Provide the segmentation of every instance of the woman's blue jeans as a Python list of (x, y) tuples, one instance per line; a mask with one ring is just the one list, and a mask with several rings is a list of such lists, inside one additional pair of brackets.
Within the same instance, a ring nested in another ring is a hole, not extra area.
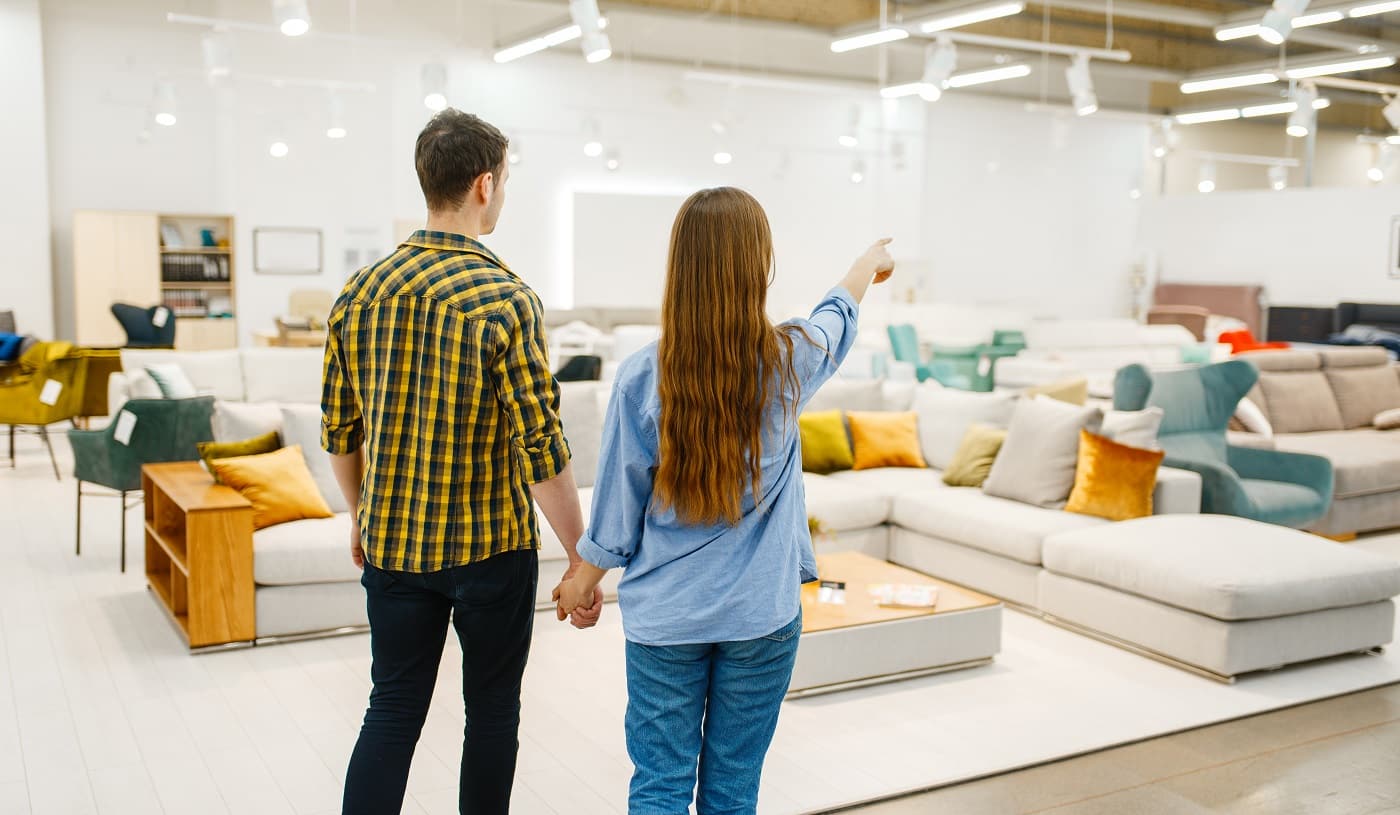
[(688, 811), (693, 797), (698, 815), (724, 815), (755, 812), (763, 763), (776, 728), (780, 707), (790, 683), (802, 625), (800, 615), (774, 633), (749, 641), (672, 646), (649, 646), (627, 641), (626, 655), (629, 702), (626, 715), (627, 748), (635, 767), (629, 794), (629, 815), (682, 815)]

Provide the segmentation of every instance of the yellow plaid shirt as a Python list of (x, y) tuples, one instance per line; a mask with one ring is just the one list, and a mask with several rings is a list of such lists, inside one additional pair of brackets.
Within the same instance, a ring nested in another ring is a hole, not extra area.
[(418, 231), (387, 258), (357, 273), (347, 283), (331, 312), (324, 366), (322, 446), (333, 454), (348, 454), (364, 445), (366, 461), (358, 518), (366, 559), (378, 568), (396, 571), (429, 572), (480, 561), (508, 551), (538, 548), (539, 532), (528, 485), (555, 477), (570, 459), (558, 414), (559, 388), (548, 366), (541, 305), (535, 293), (479, 242), (453, 233)]

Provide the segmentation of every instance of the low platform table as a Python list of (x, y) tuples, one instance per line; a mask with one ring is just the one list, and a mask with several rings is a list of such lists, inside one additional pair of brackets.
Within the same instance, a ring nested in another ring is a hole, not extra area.
[[(789, 693), (789, 697), (813, 695), (988, 664), (1000, 650), (1003, 605), (996, 599), (860, 553), (842, 552), (818, 557), (820, 578), (846, 583), (844, 605), (818, 602), (819, 584), (804, 585), (802, 595), (804, 625)], [(867, 589), (874, 584), (930, 585), (938, 588), (938, 602), (934, 609), (880, 607)]]

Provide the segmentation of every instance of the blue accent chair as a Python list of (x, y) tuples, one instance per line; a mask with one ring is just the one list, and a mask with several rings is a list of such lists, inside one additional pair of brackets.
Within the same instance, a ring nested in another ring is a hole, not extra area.
[(1321, 456), (1230, 446), (1226, 439), (1226, 427), (1239, 401), (1258, 380), (1258, 371), (1246, 360), (1232, 360), (1221, 363), (1171, 372), (1150, 372), (1142, 365), (1130, 365), (1116, 372), (1113, 408), (1131, 412), (1156, 405), (1165, 412), (1158, 440), (1166, 455), (1163, 465), (1196, 471), (1203, 479), (1203, 513), (1232, 515), (1302, 529), (1324, 517), (1333, 500), (1334, 476), (1331, 462)]

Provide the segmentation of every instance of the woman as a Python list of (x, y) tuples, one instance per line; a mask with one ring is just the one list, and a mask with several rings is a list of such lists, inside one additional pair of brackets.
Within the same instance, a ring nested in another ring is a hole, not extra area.
[(625, 631), (628, 693), (625, 734), (635, 769), (628, 798), (631, 813), (686, 813), (693, 797), (699, 814), (755, 812), (762, 764), (772, 739), (793, 668), (801, 625), (800, 584), (817, 578), (805, 508), (797, 417), (810, 396), (833, 374), (855, 341), (857, 305), (870, 283), (888, 279), (894, 266), (882, 239), (856, 260), (849, 273), (819, 304), (809, 319), (772, 326), (764, 310), (774, 255), (767, 216), (754, 198), (737, 188), (700, 190), (682, 205), (672, 230), (659, 342), (628, 358), (619, 370), (606, 417), (589, 531), (577, 546), (585, 564), (554, 591), (560, 617), (588, 605), (607, 568), (626, 568), (618, 591)]

